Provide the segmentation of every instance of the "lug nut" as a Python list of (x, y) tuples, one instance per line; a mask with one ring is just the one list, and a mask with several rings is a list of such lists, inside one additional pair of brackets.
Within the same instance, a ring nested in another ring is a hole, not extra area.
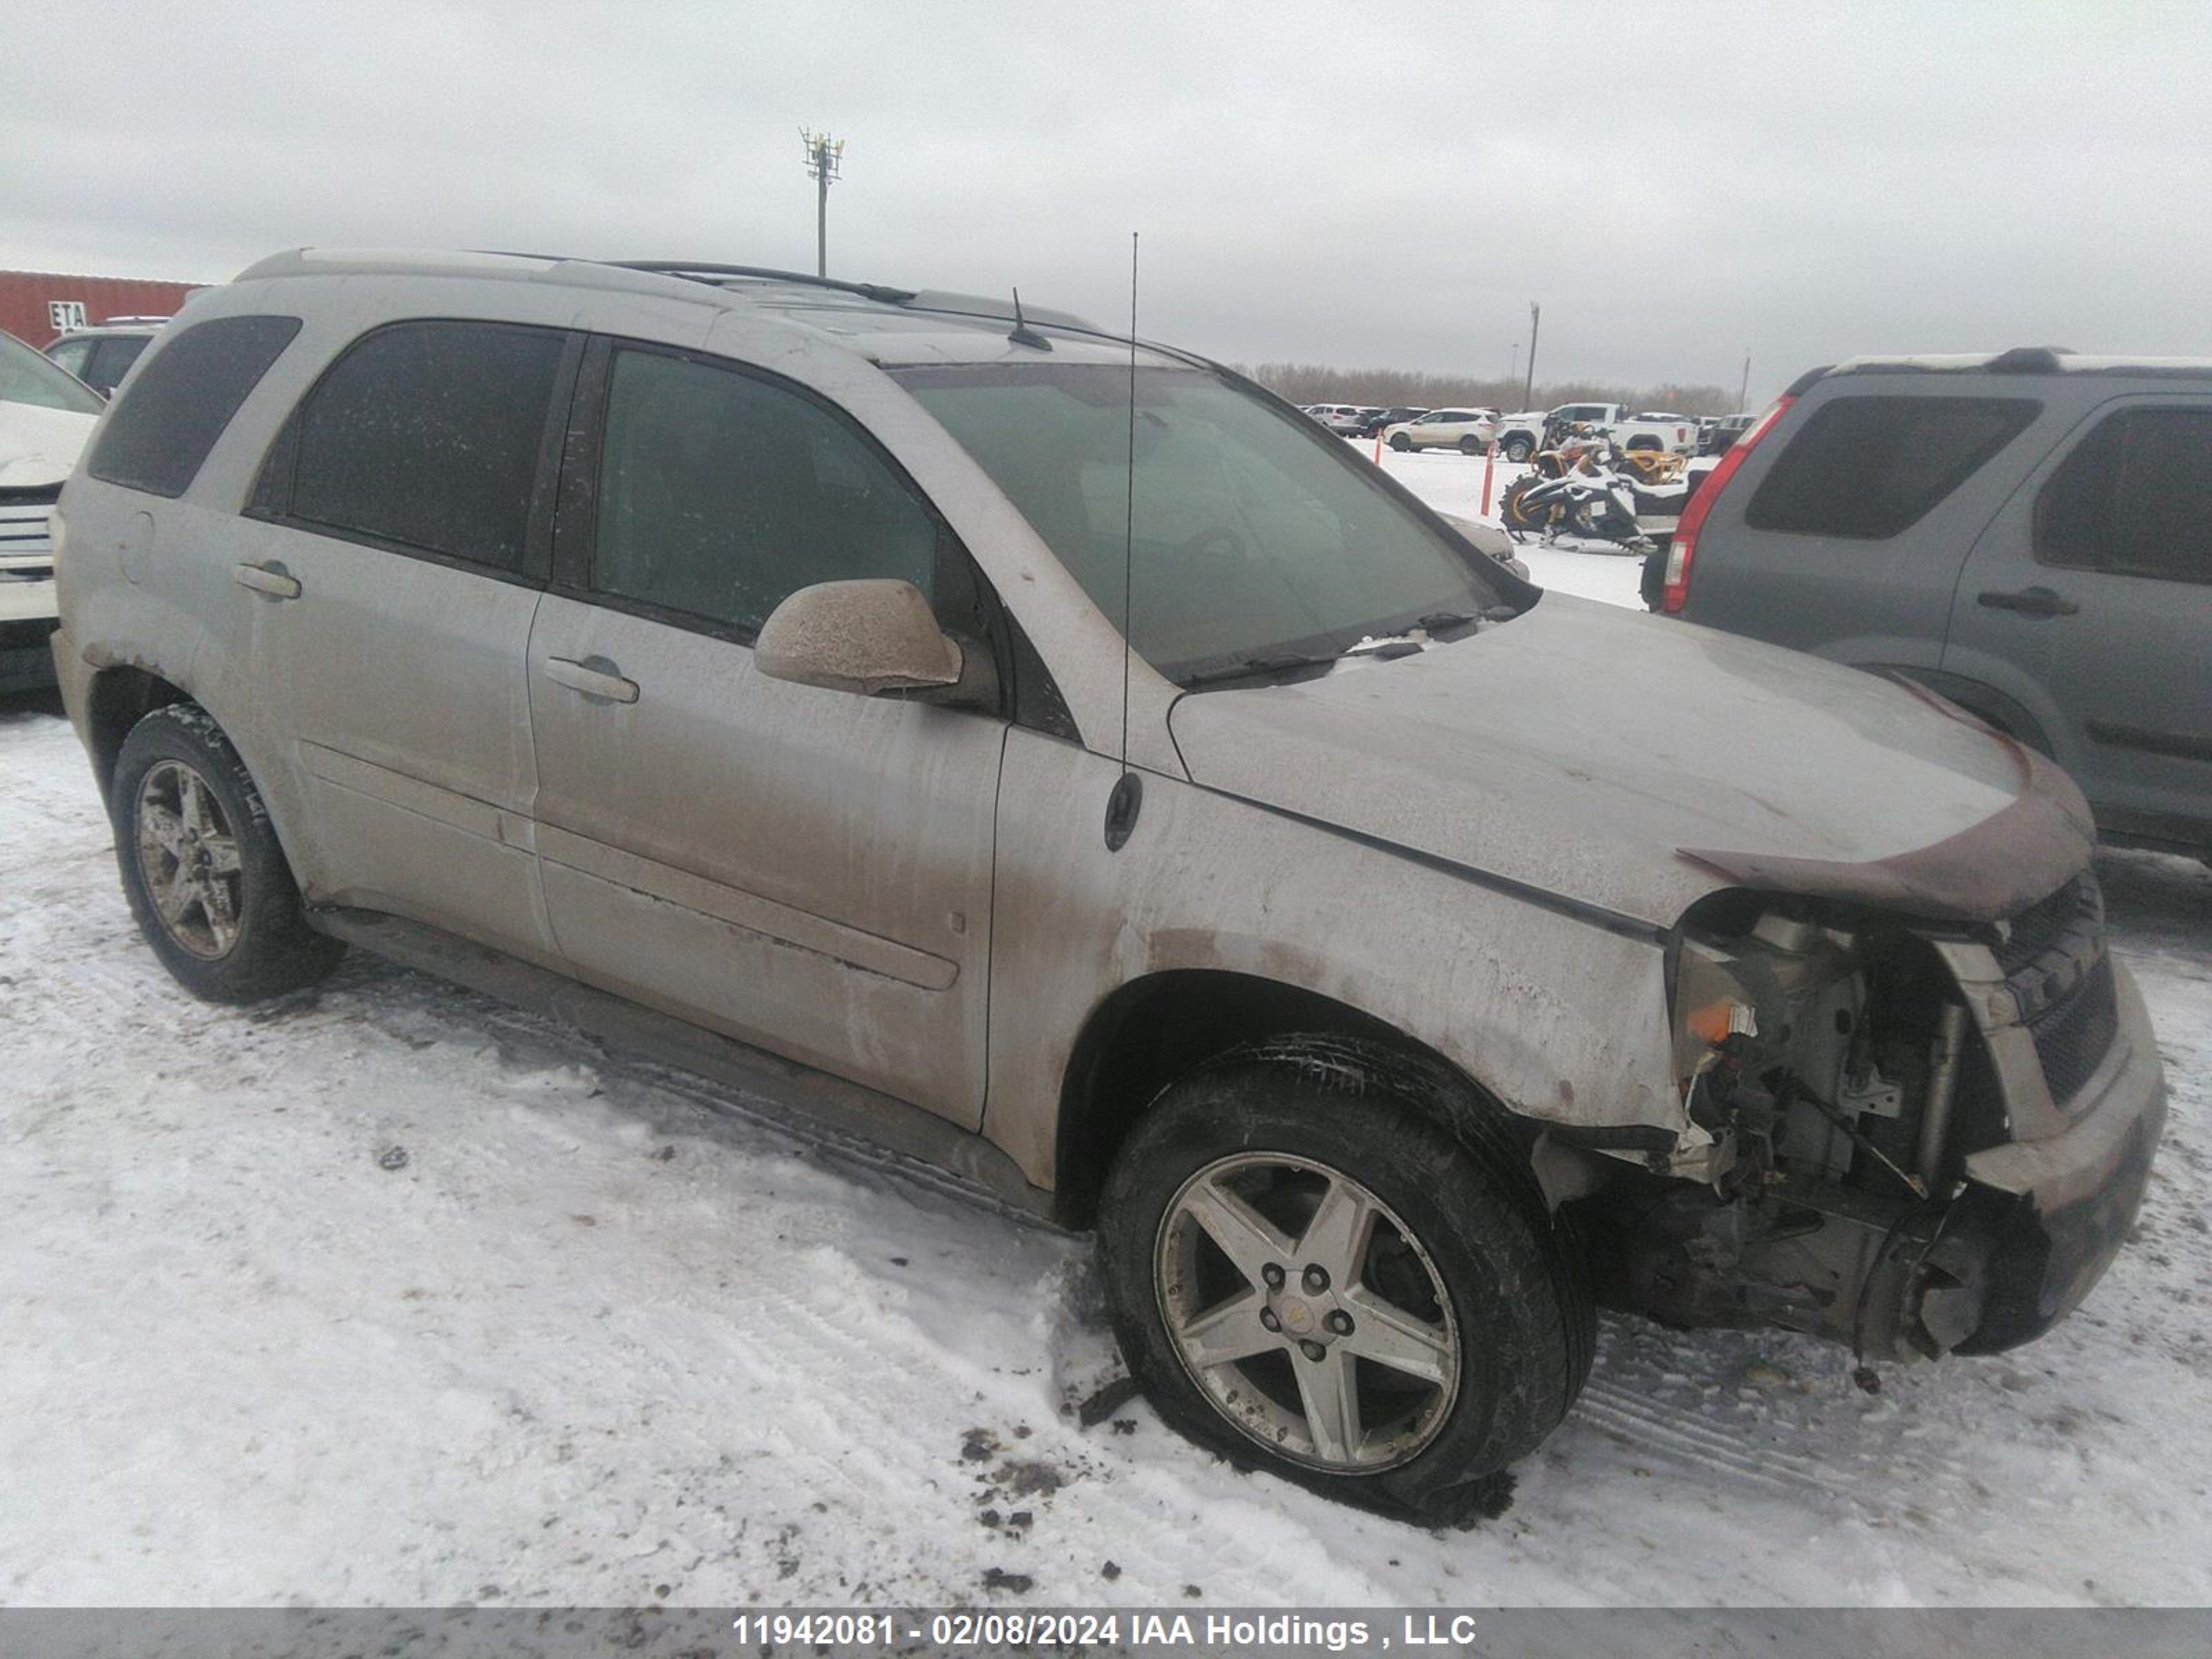
[(1280, 1326), (1280, 1319), (1272, 1309), (1261, 1310), (1260, 1316), (1260, 1322), (1264, 1328), (1271, 1332), (1279, 1331)]
[(1310, 1292), (1318, 1293), (1326, 1291), (1329, 1285), (1329, 1276), (1321, 1266), (1315, 1264), (1307, 1266), (1304, 1272), (1303, 1281), (1305, 1289)]
[(1324, 1322), (1329, 1330), (1337, 1335), (1349, 1335), (1354, 1328), (1353, 1321), (1348, 1314), (1340, 1310), (1330, 1312)]
[(1270, 1289), (1279, 1289), (1284, 1285), (1285, 1275), (1284, 1270), (1279, 1265), (1271, 1263), (1263, 1267), (1262, 1275), (1264, 1280)]
[(1310, 1340), (1306, 1340), (1300, 1343), (1301, 1350), (1309, 1360), (1318, 1362), (1324, 1358), (1327, 1351), (1322, 1344)]

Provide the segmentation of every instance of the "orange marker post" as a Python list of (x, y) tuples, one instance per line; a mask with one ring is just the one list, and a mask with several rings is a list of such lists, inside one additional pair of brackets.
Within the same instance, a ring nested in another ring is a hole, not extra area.
[(1486, 517), (1491, 510), (1492, 477), (1497, 450), (1495, 435), (1486, 450), (1486, 459), (1481, 493), (1480, 514)]
[(1379, 465), (1382, 445), (1382, 428), (1378, 426), (1376, 435), (1373, 456), (1373, 463)]

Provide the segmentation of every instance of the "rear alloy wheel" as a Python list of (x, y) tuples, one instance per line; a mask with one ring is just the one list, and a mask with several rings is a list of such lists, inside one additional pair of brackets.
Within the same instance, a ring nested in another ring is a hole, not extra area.
[(343, 954), (343, 945), (308, 927), (297, 887), (246, 765), (210, 715), (198, 705), (182, 702), (157, 708), (138, 722), (123, 743), (108, 791), (124, 891), (142, 933), (173, 976), (197, 996), (219, 1002), (247, 1003), (299, 989), (325, 976)]
[(1495, 1473), (1538, 1443), (1566, 1412), (1587, 1370), (1595, 1329), (1581, 1250), (1548, 1213), (1517, 1138), (1462, 1078), (1439, 1065), (1359, 1039), (1318, 1035), (1277, 1039), (1219, 1056), (1164, 1090), (1118, 1152), (1099, 1204), (1100, 1255), (1118, 1341), (1133, 1375), (1167, 1424), (1235, 1462), (1259, 1466), (1340, 1500), (1433, 1526), (1467, 1518), (1492, 1500)]

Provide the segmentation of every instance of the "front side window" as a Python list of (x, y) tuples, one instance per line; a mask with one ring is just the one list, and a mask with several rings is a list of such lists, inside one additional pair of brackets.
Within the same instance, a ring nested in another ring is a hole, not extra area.
[(822, 581), (870, 578), (904, 580), (931, 596), (939, 543), (937, 520), (884, 458), (841, 417), (796, 390), (736, 369), (652, 351), (619, 349), (612, 357), (601, 447), (592, 586), (598, 591), (681, 612), (750, 637), (789, 593)]
[(168, 338), (110, 416), (86, 464), (91, 475), (106, 482), (171, 498), (188, 489), (206, 457), (246, 398), (301, 329), (301, 319), (289, 316), (246, 315), (222, 318), (184, 327)]
[(46, 356), (5, 333), (0, 331), (0, 401), (96, 415), (103, 406), (100, 399)]
[(2008, 445), (2043, 409), (2033, 399), (1942, 396), (1921, 397), (1868, 395), (1838, 397), (1818, 408), (1784, 450), (1749, 502), (1745, 521), (1752, 530), (1866, 540), (1885, 539), (1899, 534), (1930, 512)]
[[(389, 325), (363, 337), (333, 363), (294, 416), (290, 518), (298, 521), (506, 572), (523, 566), (531, 505), (566, 336), (556, 331), (477, 321), (428, 320)], [(143, 379), (124, 404), (137, 399)]]
[(1479, 614), (1499, 598), (1472, 555), (1381, 485), (1368, 465), (1273, 404), (1204, 370), (1154, 368), (1136, 374), (1133, 536), (1130, 535), (1131, 372), (1112, 364), (919, 366), (894, 374), (994, 480), (1108, 617), (1121, 621), (1127, 584), (1133, 647), (1170, 678), (1188, 678), (1273, 653), (1334, 654), (1367, 635), (1401, 633), (1427, 616)]
[(140, 335), (118, 335), (100, 339), (93, 353), (88, 372), (79, 376), (100, 392), (111, 393), (118, 386), (150, 341), (150, 337)]
[(2044, 564), (2156, 579), (2212, 584), (2212, 408), (2136, 408), (2124, 410), (2106, 418), (2060, 466), (2038, 498), (2034, 520), (2034, 556)]

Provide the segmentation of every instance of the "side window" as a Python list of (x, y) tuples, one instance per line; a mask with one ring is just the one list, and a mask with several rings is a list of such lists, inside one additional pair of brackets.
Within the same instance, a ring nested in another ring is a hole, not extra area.
[(750, 636), (790, 592), (820, 581), (865, 578), (900, 578), (932, 595), (938, 543), (937, 521), (884, 458), (843, 421), (805, 396), (746, 373), (652, 351), (617, 349), (613, 355), (602, 439), (592, 586), (598, 591), (674, 610)]
[(567, 336), (557, 331), (489, 322), (428, 319), (386, 325), (365, 336), (340, 356), (306, 397), (270, 456), (270, 467), (292, 466), (289, 506), (281, 517), (509, 573), (523, 567), (532, 503)]
[(92, 477), (122, 486), (172, 498), (183, 494), (238, 408), (301, 327), (300, 319), (281, 316), (235, 316), (190, 325), (169, 338), (107, 418), (86, 465)]
[(1784, 451), (1749, 503), (1746, 522), (1753, 530), (1867, 540), (1893, 538), (1935, 508), (2020, 434), (2042, 410), (2040, 402), (2021, 398), (1867, 395), (1839, 397), (1819, 407)]
[(2034, 514), (2034, 556), (2044, 564), (2156, 579), (2212, 584), (2212, 408), (2136, 408), (2109, 416), (2068, 457), (2039, 494)]
[(80, 338), (59, 343), (49, 348), (46, 355), (58, 366), (81, 380), (87, 380), (88, 361), (97, 340), (91, 338)]

